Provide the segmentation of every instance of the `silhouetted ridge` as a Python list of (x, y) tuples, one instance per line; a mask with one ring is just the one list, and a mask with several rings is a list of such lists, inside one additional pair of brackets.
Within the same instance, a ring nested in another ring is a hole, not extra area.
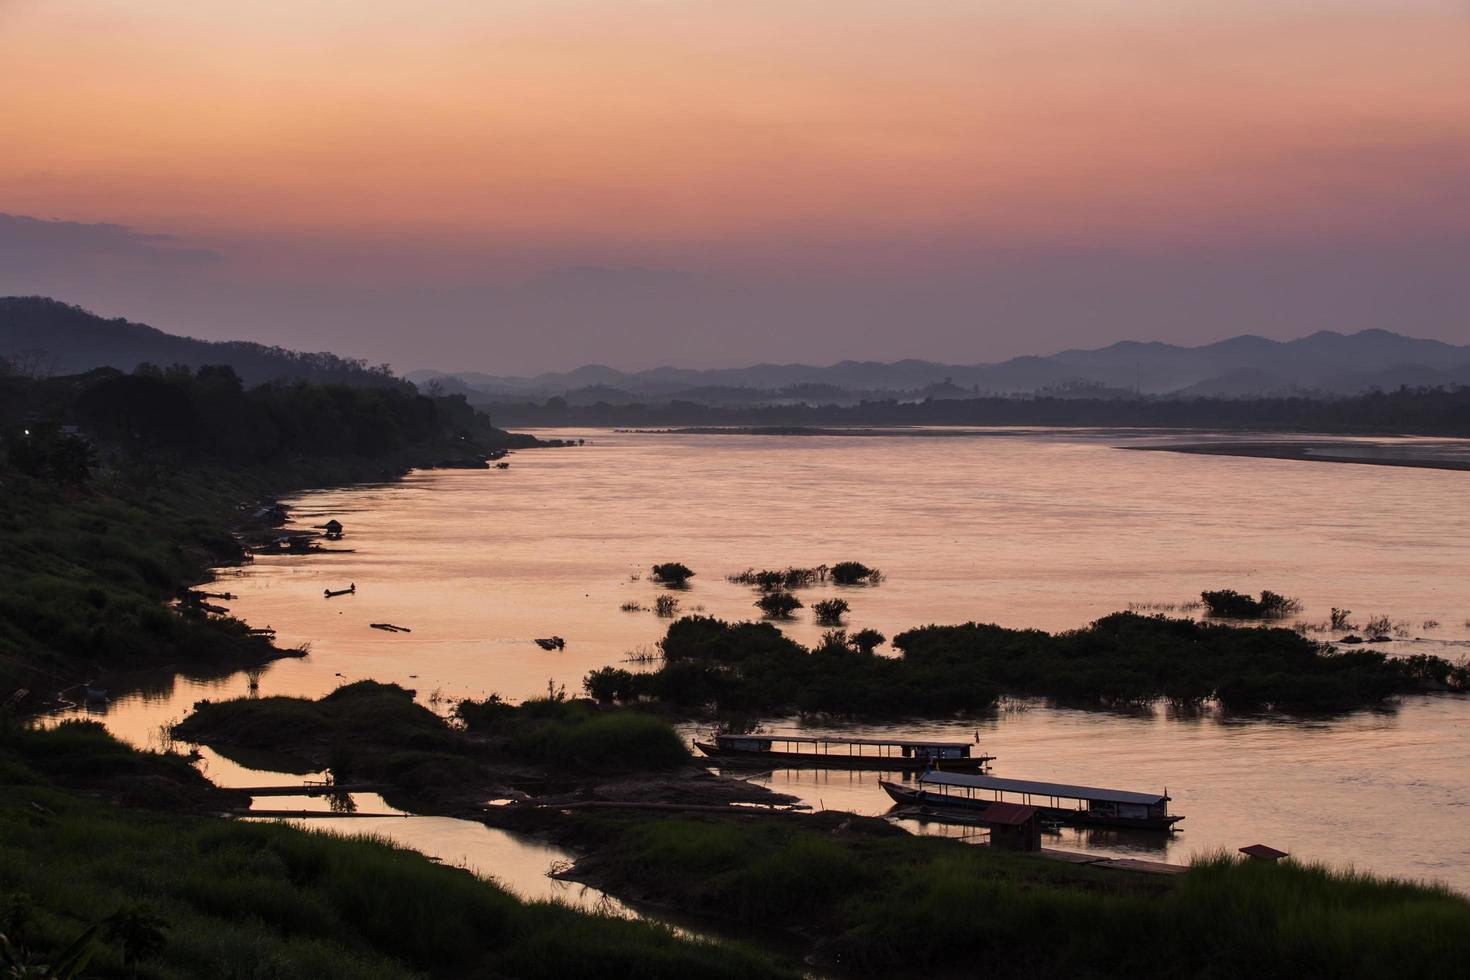
[(247, 386), (274, 381), (295, 380), (375, 386), (398, 386), (404, 384), (384, 365), (371, 367), (365, 362), (323, 352), (308, 353), (243, 341), (213, 342), (169, 334), (148, 325), (120, 318), (106, 319), (81, 308), (51, 298), (33, 297), (0, 297), (0, 356), (17, 360), (30, 370), (42, 374), (70, 375), (108, 366), (128, 372), (145, 363), (166, 367), (180, 364), (195, 369), (205, 365), (229, 365)]

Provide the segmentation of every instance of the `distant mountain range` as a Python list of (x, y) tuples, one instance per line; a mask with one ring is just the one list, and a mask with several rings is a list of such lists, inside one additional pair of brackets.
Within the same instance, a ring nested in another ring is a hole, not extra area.
[(122, 319), (107, 319), (59, 301), (43, 297), (0, 297), (0, 359), (14, 362), (21, 369), (35, 373), (63, 375), (80, 373), (103, 366), (131, 371), (143, 362), (165, 367), (181, 364), (195, 369), (202, 365), (230, 365), (248, 386), (273, 381), (299, 379), (367, 385), (398, 385), (404, 383), (383, 367), (369, 367), (366, 363), (327, 353), (305, 353), (243, 341), (213, 342), (169, 334), (147, 325)]
[(1470, 345), (1460, 346), (1373, 329), (1351, 334), (1322, 331), (1290, 342), (1245, 335), (1197, 347), (1127, 341), (1096, 349), (1074, 349), (1047, 356), (1024, 356), (1001, 362), (960, 365), (909, 359), (895, 362), (844, 361), (828, 366), (764, 363), (742, 368), (699, 370), (664, 367), (630, 373), (597, 364), (528, 378), (465, 372), (415, 371), (406, 376), (420, 386), (434, 382), (480, 401), (562, 397), (572, 404), (615, 403), (672, 399), (728, 405), (779, 402), (839, 402), (899, 396), (949, 398), (1042, 392), (1091, 397), (1121, 397), (1131, 394), (1236, 397), (1290, 393), (1348, 395), (1375, 388), (1390, 390), (1403, 386), (1470, 385)]
[[(1470, 385), (1470, 347), (1413, 338), (1380, 329), (1350, 334), (1323, 331), (1285, 343), (1249, 334), (1198, 347), (1127, 341), (1096, 349), (1074, 349), (1047, 356), (1024, 356), (1001, 362), (958, 365), (911, 359), (892, 362), (844, 361), (828, 366), (762, 363), (747, 367), (703, 370), (667, 367), (629, 373), (599, 364), (526, 378), (469, 372), (415, 371), (406, 378), (424, 388), (434, 383), (448, 393), (460, 392), (480, 405), (561, 397), (572, 405), (683, 401), (715, 406), (852, 404), (865, 399), (958, 399), (983, 394), (1047, 393), (1066, 397), (1123, 398), (1134, 394), (1225, 397), (1244, 397), (1285, 393), (1349, 395), (1372, 389)], [(213, 342), (169, 334), (144, 324), (101, 317), (56, 300), (40, 297), (0, 297), (0, 357), (28, 370), (64, 375), (108, 366), (130, 371), (140, 364), (175, 365), (230, 364), (248, 385), (292, 379), (383, 385), (404, 383), (385, 368), (327, 353), (305, 353), (243, 341)]]

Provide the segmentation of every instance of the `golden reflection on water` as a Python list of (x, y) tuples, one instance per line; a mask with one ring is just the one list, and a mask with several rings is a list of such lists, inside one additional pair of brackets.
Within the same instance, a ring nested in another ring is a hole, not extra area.
[[(277, 630), (280, 645), (310, 644), (309, 658), (274, 664), (260, 680), (260, 693), (317, 696), (348, 680), (370, 677), (415, 688), (423, 699), (536, 695), (552, 684), (576, 693), (586, 671), (652, 649), (666, 624), (649, 612), (621, 612), (625, 601), (649, 605), (663, 591), (646, 577), (653, 562), (681, 560), (698, 573), (678, 597), (681, 611), (753, 618), (753, 591), (724, 579), (740, 569), (859, 560), (885, 571), (882, 586), (803, 591), (805, 601), (839, 593), (852, 604), (849, 625), (895, 633), (915, 625), (976, 620), (1053, 630), (1075, 627), (1131, 603), (1185, 603), (1205, 588), (1272, 589), (1304, 600), (1303, 621), (1325, 620), (1330, 606), (1392, 616), (1409, 634), (1390, 649), (1462, 657), (1470, 650), (1467, 473), (1115, 450), (1122, 438), (1083, 433), (938, 438), (686, 436), (594, 432), (584, 447), (516, 453), (508, 470), (419, 472), (398, 483), (308, 493), (289, 502), (299, 525), (341, 519), (351, 554), (269, 557), (223, 573), (234, 615)], [(1462, 760), (1470, 702), (1425, 696), (1397, 709), (1310, 722), (1029, 709), (953, 724), (861, 727), (980, 739), (1003, 775), (1167, 791), (1187, 818), (1174, 839), (1066, 832), (1051, 845), (1185, 861), (1192, 853), (1264, 842), (1300, 855), (1470, 887), (1470, 849), (1461, 830), (1470, 808), (1470, 770)], [(106, 720), (126, 738), (145, 744), (196, 700), (245, 694), (239, 675), (219, 681), (176, 681), (113, 705)], [(888, 805), (871, 774), (788, 771), (770, 777), (771, 786), (820, 805), (880, 813)], [(782, 628), (808, 644), (822, 632), (805, 612)], [(543, 652), (532, 640), (553, 634), (566, 638), (565, 651)], [(350, 584), (357, 594), (324, 600), (322, 590)], [(373, 621), (406, 625), (411, 634), (369, 629)]]

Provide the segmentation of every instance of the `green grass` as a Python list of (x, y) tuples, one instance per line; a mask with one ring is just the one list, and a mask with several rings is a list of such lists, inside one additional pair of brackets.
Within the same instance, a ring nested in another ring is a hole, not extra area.
[(1470, 954), (1470, 902), (1444, 890), (1286, 862), (1280, 866), (1216, 857), (1175, 878), (1097, 869), (938, 839), (892, 834), (856, 818), (844, 829), (841, 814), (823, 814), (799, 828), (768, 820), (573, 818), (585, 845), (595, 852), (583, 869), (605, 888), (629, 887), (649, 900), (754, 926), (787, 929), (818, 938), (821, 959), (855, 975), (983, 974), (1000, 977), (1460, 977)]
[[(48, 773), (58, 761), (70, 757), (76, 765), (118, 762), (118, 752), (87, 726), (18, 736), (10, 732), (0, 750), (0, 910), (20, 905), (30, 911), (20, 929), (0, 926), (40, 955), (56, 952), (90, 926), (124, 909), (147, 908), (168, 922), (162, 954), (143, 964), (142, 975), (164, 978), (213, 977), (329, 978), (478, 977), (757, 977), (782, 975), (769, 961), (739, 946), (712, 947), (678, 938), (660, 925), (594, 916), (553, 904), (522, 902), (490, 882), (378, 840), (310, 833), (279, 825), (124, 810), (55, 783)], [(125, 976), (120, 947), (105, 939), (87, 976)], [(158, 757), (134, 752), (136, 766), (145, 769), (167, 764)]]
[(453, 723), (414, 701), (413, 693), (396, 685), (363, 681), (344, 686), (316, 701), (293, 697), (245, 698), (201, 704), (173, 730), (182, 739), (216, 746), (289, 753), (318, 766), (336, 769), (338, 777), (383, 780), (418, 797), (457, 792), (498, 765), (533, 766), (568, 775), (663, 770), (691, 763), (682, 739), (667, 721), (636, 709), (602, 706), (582, 699), (544, 698), (513, 706), (496, 698), (459, 704)]
[(603, 772), (623, 772), (668, 769), (687, 764), (692, 760), (683, 740), (667, 721), (638, 709), (603, 706), (586, 699), (569, 699), (559, 696), (529, 700), (515, 707), (495, 698), (480, 702), (462, 702), (455, 711), (470, 733), (504, 738), (512, 756), (559, 768)]

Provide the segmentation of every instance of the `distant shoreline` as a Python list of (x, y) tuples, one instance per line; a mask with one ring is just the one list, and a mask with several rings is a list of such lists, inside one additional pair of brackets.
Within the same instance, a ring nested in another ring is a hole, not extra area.
[[(1315, 439), (1190, 442), (1171, 444), (1113, 446), (1118, 449), (1344, 464), (1361, 464), (1470, 472), (1470, 442), (1351, 442), (1331, 436)], [(1019, 437), (1049, 434), (1064, 430), (1081, 431), (1099, 437), (1183, 434), (1198, 435), (1201, 430), (1184, 428), (1142, 429), (1114, 426), (1092, 427), (1021, 426), (987, 427), (879, 427), (753, 426), (690, 426), (686, 427), (619, 428), (612, 431), (622, 434), (867, 437)]]
[[(1122, 435), (1140, 431), (1129, 427), (1111, 426), (1004, 425), (1000, 426), (970, 425), (936, 425), (928, 426), (898, 425), (886, 426), (877, 425), (856, 427), (792, 426), (683, 426), (639, 428), (622, 426), (611, 430), (616, 434), (781, 436), (872, 437), (905, 437), (934, 438), (1033, 436), (1066, 432), (1085, 432), (1100, 436)], [(1196, 433), (1198, 429), (1171, 427), (1145, 430), (1153, 434)]]
[(1466, 447), (1461, 458), (1430, 455), (1404, 455), (1403, 451), (1422, 447), (1411, 444), (1393, 447), (1382, 443), (1362, 444), (1363, 454), (1357, 455), (1332, 451), (1342, 448), (1342, 443), (1327, 441), (1283, 441), (1279, 442), (1232, 442), (1124, 446), (1114, 447), (1127, 450), (1182, 453), (1344, 464), (1359, 464), (1464, 471), (1470, 470), (1470, 447)]

